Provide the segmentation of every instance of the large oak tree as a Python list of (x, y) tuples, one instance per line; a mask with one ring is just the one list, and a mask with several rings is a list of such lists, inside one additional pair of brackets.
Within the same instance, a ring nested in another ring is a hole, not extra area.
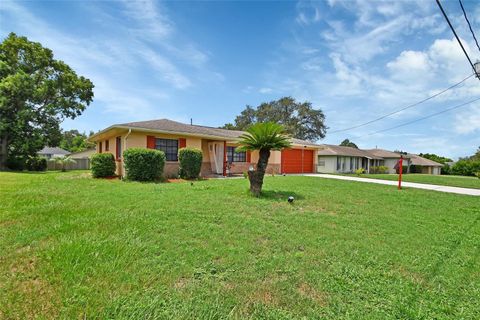
[(327, 129), (325, 125), (325, 117), (322, 110), (314, 109), (310, 102), (298, 102), (294, 99), (290, 97), (284, 97), (280, 99), (260, 104), (257, 108), (247, 106), (235, 119), (234, 124), (230, 123), (225, 124), (222, 128), (241, 130), (247, 130), (252, 124), (270, 122), (281, 124), (285, 129), (286, 133), (296, 138), (302, 139), (314, 142), (324, 137)]
[[(2, 145), (1, 150), (6, 151), (9, 157), (22, 157), (33, 155), (45, 145), (57, 146), (61, 138), (60, 123), (66, 118), (75, 118), (83, 112), (93, 99), (93, 84), (89, 79), (77, 75), (74, 70), (62, 61), (54, 59), (53, 52), (39, 43), (30, 41), (25, 37), (20, 37), (11, 32), (5, 40), (0, 44), (0, 138)], [(5, 166), (5, 154), (0, 160), (0, 167)]]

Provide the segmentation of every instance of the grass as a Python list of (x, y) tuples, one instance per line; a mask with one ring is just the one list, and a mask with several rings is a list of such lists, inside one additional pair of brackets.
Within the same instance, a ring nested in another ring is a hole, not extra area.
[[(311, 318), (334, 319), (476, 319), (480, 313), (480, 209), (478, 197), (458, 195), (412, 189), (398, 191), (395, 187), (308, 177), (266, 177), (264, 196), (257, 200), (246, 193), (248, 185), (245, 179), (212, 180), (190, 183), (147, 184), (112, 180), (93, 180), (84, 172), (50, 173), (40, 174), (0, 173), (0, 319), (91, 319), (238, 319), (255, 318), (272, 319)], [(293, 205), (287, 204), (286, 197), (293, 194), (296, 198)]]
[[(419, 183), (440, 185), (458, 187), (480, 189), (480, 179), (476, 177), (466, 176), (444, 175), (413, 174), (403, 174), (402, 177), (402, 181)], [(398, 174), (364, 174), (360, 177), (375, 179), (398, 181)], [(358, 175), (352, 174), (347, 174), (354, 177)]]

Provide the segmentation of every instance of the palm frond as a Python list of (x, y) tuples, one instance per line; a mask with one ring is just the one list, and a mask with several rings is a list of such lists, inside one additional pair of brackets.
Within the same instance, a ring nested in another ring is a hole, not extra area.
[(264, 123), (258, 123), (251, 126), (246, 130), (246, 133), (242, 134), (239, 141), (240, 147), (237, 148), (237, 151), (249, 151), (265, 149), (272, 150), (281, 150), (285, 148), (289, 148), (291, 145), (290, 139), (282, 125), (271, 122)]

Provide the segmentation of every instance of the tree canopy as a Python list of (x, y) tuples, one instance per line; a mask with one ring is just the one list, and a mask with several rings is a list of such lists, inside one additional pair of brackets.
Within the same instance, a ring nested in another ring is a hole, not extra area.
[(441, 156), (435, 154), (425, 153), (420, 153), (419, 156), (425, 158), (439, 163), (444, 164), (447, 162), (452, 162), (453, 160), (449, 158)]
[(9, 157), (23, 157), (34, 154), (46, 145), (58, 145), (61, 139), (60, 123), (66, 118), (73, 119), (81, 114), (93, 99), (93, 85), (90, 80), (76, 74), (74, 70), (62, 61), (54, 59), (53, 52), (39, 43), (30, 41), (25, 37), (20, 37), (11, 32), (0, 44), (0, 137)]
[[(61, 148), (71, 152), (76, 152), (83, 151), (87, 149), (95, 147), (95, 143), (87, 142), (87, 136), (85, 133), (81, 133), (77, 130), (73, 130), (63, 131), (61, 135), (61, 140), (59, 144)], [(93, 131), (89, 132), (89, 136), (93, 135)]]
[(325, 125), (325, 117), (321, 109), (314, 109), (310, 102), (298, 102), (291, 97), (284, 97), (280, 99), (263, 103), (255, 108), (251, 106), (247, 105), (245, 109), (236, 117), (234, 123), (227, 123), (222, 127), (226, 129), (247, 130), (253, 124), (257, 123), (272, 122), (282, 125), (287, 133), (296, 138), (307, 140), (313, 142), (325, 137), (327, 128)]
[(350, 139), (347, 139), (343, 140), (340, 144), (340, 146), (344, 146), (351, 147), (358, 149), (358, 146), (354, 143), (349, 140)]

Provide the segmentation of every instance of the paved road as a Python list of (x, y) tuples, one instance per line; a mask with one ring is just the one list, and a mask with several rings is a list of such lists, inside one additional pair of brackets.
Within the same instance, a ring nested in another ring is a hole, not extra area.
[[(476, 189), (456, 187), (445, 186), (428, 184), (415, 183), (409, 182), (402, 182), (402, 187), (408, 187), (429, 190), (444, 192), (476, 196), (480, 196), (480, 189)], [(388, 185), (397, 186), (398, 182), (394, 181), (375, 179), (356, 177), (336, 175), (324, 174), (304, 174), (305, 176), (309, 176), (322, 178), (342, 180), (355, 181)]]

